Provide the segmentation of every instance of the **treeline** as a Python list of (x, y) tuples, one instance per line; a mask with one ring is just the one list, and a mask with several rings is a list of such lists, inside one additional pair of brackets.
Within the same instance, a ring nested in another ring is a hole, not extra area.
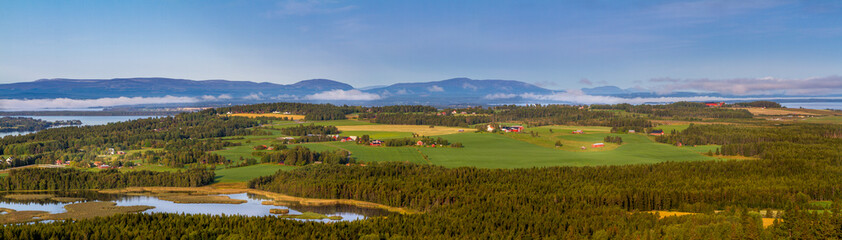
[[(435, 166), (398, 163), (376, 163), (363, 167), (317, 165), (252, 180), (248, 185), (253, 188), (305, 197), (349, 199), (362, 200), (426, 211), (422, 214), (401, 217), (393, 227), (380, 226), (384, 229), (398, 229), (390, 233), (421, 232), (447, 238), (507, 238), (513, 236), (529, 236), (533, 238), (619, 238), (624, 239), (644, 236), (662, 238), (666, 232), (652, 233), (655, 229), (668, 230), (672, 234), (689, 231), (709, 237), (749, 234), (748, 230), (754, 229), (753, 235), (762, 232), (757, 216), (746, 218), (737, 231), (732, 224), (715, 231), (709, 227), (729, 222), (725, 216), (717, 216), (713, 211), (737, 207), (756, 209), (785, 209), (797, 206), (796, 196), (801, 194), (813, 199), (840, 199), (842, 192), (838, 191), (838, 181), (842, 180), (842, 168), (837, 166), (816, 166), (784, 161), (759, 160), (748, 161), (662, 163), (651, 165), (588, 167), (558, 167), (523, 169), (480, 169), (467, 167), (451, 169)], [(705, 216), (656, 221), (630, 213), (649, 210), (676, 210), (710, 214)]]
[(743, 102), (733, 103), (732, 105), (740, 107), (755, 107), (774, 108), (779, 108), (783, 107), (779, 103), (770, 101), (753, 101), (751, 102)]
[(615, 143), (620, 145), (623, 144), (623, 141), (621, 136), (608, 136), (604, 137), (604, 142)]
[(328, 164), (345, 164), (351, 162), (350, 153), (344, 150), (325, 151), (319, 152), (313, 151), (306, 147), (300, 146), (295, 146), (295, 147), (278, 151), (269, 152), (263, 153), (261, 160), (265, 163), (283, 163), (284, 165), (301, 166), (317, 162), (320, 162)]
[(340, 132), (337, 127), (333, 126), (318, 126), (312, 123), (309, 125), (305, 125), (301, 124), (297, 126), (291, 127), (281, 128), (280, 130), (282, 134), (292, 136), (322, 135), (329, 135), (341, 133)]
[[(389, 147), (412, 146), (416, 145), (420, 141), (424, 145), (448, 146), (452, 146), (457, 147), (457, 146), (452, 145), (448, 140), (440, 137), (435, 138), (431, 137), (418, 137), (412, 138), (406, 137), (408, 138), (401, 138), (387, 139), (383, 141), (383, 145)], [(462, 143), (458, 143), (458, 147), (463, 147), (462, 146)]]
[(710, 107), (703, 103), (693, 102), (676, 102), (676, 103), (657, 105), (651, 105), (643, 104), (639, 105), (623, 104), (606, 105), (602, 104), (589, 105), (591, 109), (601, 109), (622, 110), (634, 114), (647, 114), (654, 117), (665, 118), (691, 119), (700, 118), (753, 118), (752, 114), (746, 110), (742, 109), (732, 109), (716, 107)]
[(142, 186), (198, 187), (212, 183), (215, 175), (212, 171), (201, 169), (191, 169), (186, 171), (172, 172), (136, 171), (123, 172), (113, 169), (98, 171), (90, 171), (62, 168), (26, 168), (10, 170), (9, 175), (0, 179), (0, 190), (5, 191), (32, 190), (62, 190), (85, 189), (109, 189)]
[(246, 105), (242, 105), (205, 110), (206, 112), (214, 114), (231, 112), (234, 113), (269, 113), (277, 111), (280, 112), (288, 112), (292, 114), (305, 115), (305, 120), (337, 120), (346, 119), (346, 115), (355, 112), (359, 107), (342, 106), (338, 106), (330, 104), (291, 103), (285, 102), (281, 102), (279, 103), (266, 103)]
[(490, 122), (491, 120), (490, 116), (478, 115), (465, 116), (463, 115), (445, 115), (427, 114), (405, 113), (387, 113), (383, 114), (367, 113), (362, 113), (358, 115), (360, 119), (365, 119), (375, 123), (386, 124), (413, 125), (426, 125), (445, 126), (462, 127), (466, 128), (470, 125)]
[(80, 125), (82, 124), (80, 120), (66, 120), (48, 121), (26, 117), (0, 117), (0, 132), (17, 132), (38, 131), (52, 127), (61, 126), (67, 126)]
[(394, 105), (390, 106), (371, 107), (361, 112), (378, 113), (422, 113), (435, 112), (438, 110), (434, 107), (421, 105)]
[(776, 160), (798, 160), (812, 162), (823, 162), (836, 165), (842, 164), (842, 138), (842, 125), (824, 124), (803, 124), (776, 125), (742, 126), (718, 124), (708, 125), (693, 125), (680, 132), (657, 137), (656, 141), (669, 144), (700, 145), (712, 144), (721, 145), (720, 154), (725, 155), (732, 155), (755, 156), (765, 159)]

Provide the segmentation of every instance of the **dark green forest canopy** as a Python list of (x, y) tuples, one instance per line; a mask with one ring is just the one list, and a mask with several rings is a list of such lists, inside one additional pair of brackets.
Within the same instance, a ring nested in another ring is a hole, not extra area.
[(193, 169), (185, 171), (173, 172), (135, 171), (121, 173), (115, 169), (106, 170), (95, 172), (75, 169), (57, 168), (40, 169), (36, 168), (12, 169), (9, 175), (0, 179), (0, 190), (5, 191), (34, 190), (69, 190), (92, 189), (112, 189), (129, 187), (150, 186), (185, 187), (197, 187), (212, 183), (214, 179), (214, 172), (202, 169)]

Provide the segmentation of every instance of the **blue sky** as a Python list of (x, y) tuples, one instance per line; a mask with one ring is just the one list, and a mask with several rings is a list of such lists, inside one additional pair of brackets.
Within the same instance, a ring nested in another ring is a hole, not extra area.
[(779, 81), (838, 81), (842, 70), (842, 1), (755, 1), (751, 0), (651, 1), (313, 1), (181, 1), (123, 0), (119, 1), (3, 1), (0, 12), (0, 83), (30, 81), (42, 78), (80, 78), (157, 77), (244, 80), (287, 84), (311, 78), (329, 78), (360, 87), (406, 82), (431, 81), (459, 77), (520, 80), (553, 89), (563, 89), (604, 85), (653, 87), (659, 84), (681, 82), (685, 88), (709, 89), (694, 83), (698, 81), (723, 82), (739, 79), (750, 82), (769, 78)]

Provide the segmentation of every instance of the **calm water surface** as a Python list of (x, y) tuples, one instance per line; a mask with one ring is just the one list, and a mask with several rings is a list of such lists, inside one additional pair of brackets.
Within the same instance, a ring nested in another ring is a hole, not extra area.
[[(282, 206), (262, 205), (261, 202), (267, 199), (263, 196), (245, 193), (224, 195), (234, 199), (246, 200), (246, 203), (236, 204), (192, 203), (175, 203), (159, 199), (152, 196), (135, 196), (108, 194), (102, 194), (94, 192), (58, 193), (51, 192), (57, 196), (82, 197), (91, 199), (87, 201), (111, 201), (116, 202), (118, 206), (131, 206), (142, 205), (153, 206), (154, 208), (144, 211), (144, 213), (170, 213), (224, 215), (261, 216), (278, 216), (270, 213), (270, 209), (289, 209), (289, 214), (298, 214), (309, 211), (331, 216), (341, 216), (343, 220), (317, 219), (297, 219), (304, 221), (313, 221), (328, 222), (360, 220), (369, 217), (389, 215), (388, 211), (377, 209), (362, 208), (354, 206), (344, 205), (312, 207), (298, 206)], [(61, 213), (65, 212), (64, 206), (71, 203), (61, 203), (53, 201), (19, 201), (3, 198), (0, 202), (0, 208), (7, 208), (19, 211), (46, 211), (52, 213)]]
[[(78, 120), (82, 121), (82, 126), (97, 125), (102, 125), (110, 123), (128, 121), (137, 119), (155, 117), (159, 116), (13, 116), (16, 117), (28, 117), (47, 121), (68, 120)], [(28, 134), (34, 132), (4, 132), (0, 134), (0, 138), (10, 135), (21, 135)]]

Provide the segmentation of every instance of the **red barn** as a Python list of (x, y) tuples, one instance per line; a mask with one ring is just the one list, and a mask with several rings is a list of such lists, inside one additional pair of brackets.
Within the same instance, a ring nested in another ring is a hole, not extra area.
[(606, 145), (603, 143), (595, 143), (591, 145), (593, 146), (591, 147), (596, 148), (603, 147)]
[(382, 141), (378, 140), (373, 140), (370, 142), (370, 146), (380, 146), (382, 145)]
[(721, 107), (726, 103), (722, 102), (705, 102), (706, 106), (713, 107)]

